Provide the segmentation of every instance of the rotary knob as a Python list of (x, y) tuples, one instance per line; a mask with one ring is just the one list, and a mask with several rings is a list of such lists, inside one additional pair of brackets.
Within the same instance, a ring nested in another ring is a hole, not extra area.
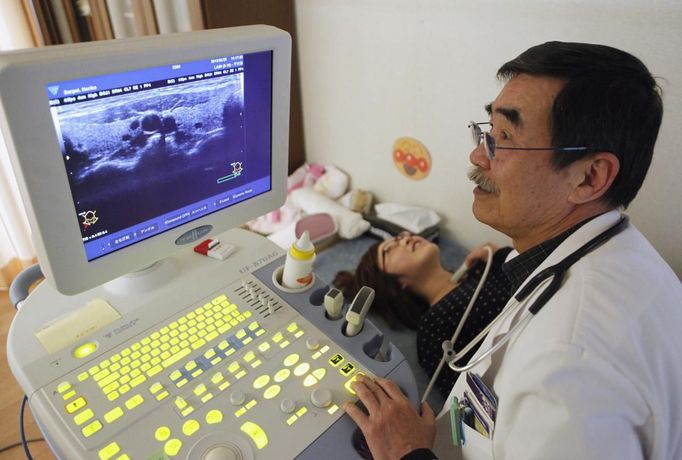
[(332, 394), (329, 389), (317, 388), (311, 393), (310, 398), (312, 404), (319, 408), (324, 408), (330, 405), (332, 401)]
[(313, 351), (319, 348), (320, 344), (319, 340), (317, 338), (311, 337), (306, 340), (305, 344), (307, 349), (311, 351)]
[(290, 399), (286, 398), (281, 401), (280, 406), (280, 410), (284, 413), (289, 414), (294, 412), (295, 408), (295, 402)]
[(236, 390), (231, 393), (229, 397), (229, 400), (232, 405), (238, 406), (242, 404), (245, 400), (245, 396), (243, 392)]
[(205, 460), (240, 460), (244, 458), (241, 451), (237, 446), (231, 445), (230, 446), (224, 445), (219, 445), (208, 450), (202, 458)]

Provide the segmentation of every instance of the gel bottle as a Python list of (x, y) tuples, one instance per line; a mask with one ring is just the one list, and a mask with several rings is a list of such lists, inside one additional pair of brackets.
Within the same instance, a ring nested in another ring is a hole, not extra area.
[(292, 289), (302, 289), (309, 285), (313, 279), (313, 263), (316, 257), (314, 247), (310, 239), (308, 231), (304, 231), (300, 238), (292, 244), (287, 254), (282, 275), (282, 285), (287, 288)]

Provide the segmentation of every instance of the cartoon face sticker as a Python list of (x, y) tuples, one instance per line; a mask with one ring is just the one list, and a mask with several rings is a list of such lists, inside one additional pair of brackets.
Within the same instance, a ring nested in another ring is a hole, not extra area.
[(393, 162), (397, 169), (406, 177), (415, 180), (421, 180), (428, 176), (432, 165), (430, 154), (424, 145), (419, 141), (413, 138), (403, 137), (395, 141), (393, 147)]

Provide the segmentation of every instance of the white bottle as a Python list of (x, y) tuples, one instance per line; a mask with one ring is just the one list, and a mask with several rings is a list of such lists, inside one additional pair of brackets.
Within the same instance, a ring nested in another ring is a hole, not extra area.
[(292, 289), (301, 289), (309, 285), (313, 279), (313, 263), (316, 257), (314, 246), (310, 239), (308, 231), (304, 231), (300, 238), (291, 245), (286, 257), (282, 277), (282, 285), (287, 288)]

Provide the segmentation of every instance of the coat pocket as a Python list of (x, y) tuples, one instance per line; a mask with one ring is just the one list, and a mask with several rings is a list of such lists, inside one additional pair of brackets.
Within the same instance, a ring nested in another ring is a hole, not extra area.
[(466, 424), (463, 424), (463, 431), (465, 442), (462, 448), (462, 460), (489, 460), (493, 458), (492, 444), (492, 440), (484, 436)]

